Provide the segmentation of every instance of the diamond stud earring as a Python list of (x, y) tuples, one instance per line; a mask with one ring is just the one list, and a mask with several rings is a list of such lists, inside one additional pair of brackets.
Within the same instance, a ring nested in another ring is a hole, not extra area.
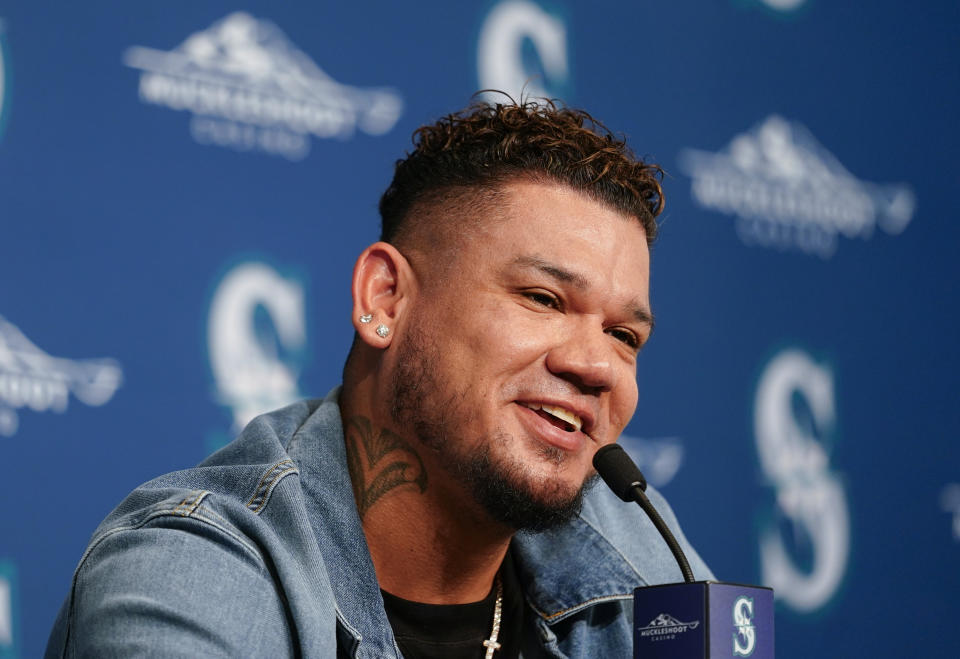
[(388, 327), (382, 324), (379, 324), (376, 329), (377, 335), (382, 338), (386, 338), (391, 330)]
[(359, 321), (360, 323), (367, 324), (371, 322), (373, 318), (373, 314), (364, 314), (359, 317)]

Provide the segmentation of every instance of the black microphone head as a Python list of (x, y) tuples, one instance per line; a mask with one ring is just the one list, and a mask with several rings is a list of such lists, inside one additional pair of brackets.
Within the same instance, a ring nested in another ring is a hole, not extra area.
[(601, 447), (595, 454), (593, 458), (593, 465), (602, 479), (618, 497), (625, 501), (634, 501), (633, 489), (637, 487), (645, 491), (647, 484), (638, 467), (620, 445), (614, 443)]

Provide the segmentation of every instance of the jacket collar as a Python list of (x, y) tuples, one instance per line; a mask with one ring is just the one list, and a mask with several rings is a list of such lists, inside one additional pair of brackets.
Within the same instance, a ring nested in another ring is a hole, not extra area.
[(587, 607), (603, 601), (632, 599), (634, 589), (644, 583), (636, 569), (610, 541), (582, 515), (558, 529), (535, 534), (520, 533), (514, 538), (513, 548), (520, 579), (528, 601), (537, 613), (548, 623), (559, 621)]
[(372, 561), (356, 506), (348, 469), (344, 437), (338, 402), (340, 387), (329, 393), (318, 408), (294, 434), (287, 448), (288, 453), (300, 468), (300, 478), (305, 497), (305, 504), (330, 581), (336, 603), (338, 621), (357, 643), (363, 640), (364, 656), (399, 656), (384, 608)]
[[(338, 403), (340, 387), (330, 392), (318, 408), (295, 433), (286, 450), (299, 467), (308, 511), (335, 595), (338, 619), (358, 639), (373, 643), (382, 656), (393, 654), (395, 645), (383, 607), (379, 587), (355, 502), (348, 470), (342, 423)], [(602, 529), (609, 521), (609, 502), (602, 488), (593, 488), (587, 493), (581, 515), (560, 528), (537, 534), (519, 533), (512, 544), (519, 578), (527, 600), (545, 621), (555, 622), (599, 601), (630, 599), (634, 588), (644, 584), (637, 567)]]

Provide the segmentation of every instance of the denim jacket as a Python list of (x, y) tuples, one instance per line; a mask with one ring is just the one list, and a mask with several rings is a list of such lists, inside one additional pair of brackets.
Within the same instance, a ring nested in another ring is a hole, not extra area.
[[(75, 572), (70, 593), (56, 621), (47, 648), (47, 657), (165, 656), (292, 657), (400, 657), (386, 614), (351, 488), (337, 398), (337, 389), (325, 399), (301, 402), (254, 419), (236, 440), (196, 467), (162, 476), (136, 489), (99, 525)], [(641, 585), (681, 581), (681, 574), (667, 546), (637, 506), (623, 503), (601, 485), (588, 492), (581, 515), (560, 529), (538, 534), (517, 534), (511, 548), (533, 622), (525, 631), (524, 657), (630, 657), (632, 645), (632, 590)], [(686, 541), (664, 499), (652, 490), (648, 494), (681, 543), (698, 579), (712, 578), (710, 571)]]

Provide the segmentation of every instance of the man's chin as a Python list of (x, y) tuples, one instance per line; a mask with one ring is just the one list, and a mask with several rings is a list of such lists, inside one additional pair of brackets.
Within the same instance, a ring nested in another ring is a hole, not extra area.
[(466, 478), (472, 488), (475, 498), (494, 520), (513, 529), (536, 532), (555, 528), (567, 523), (578, 516), (582, 508), (584, 492), (592, 485), (595, 475), (579, 486), (569, 483), (545, 478), (538, 482), (529, 482), (529, 475), (521, 466), (492, 465), (485, 455), (471, 461)]

